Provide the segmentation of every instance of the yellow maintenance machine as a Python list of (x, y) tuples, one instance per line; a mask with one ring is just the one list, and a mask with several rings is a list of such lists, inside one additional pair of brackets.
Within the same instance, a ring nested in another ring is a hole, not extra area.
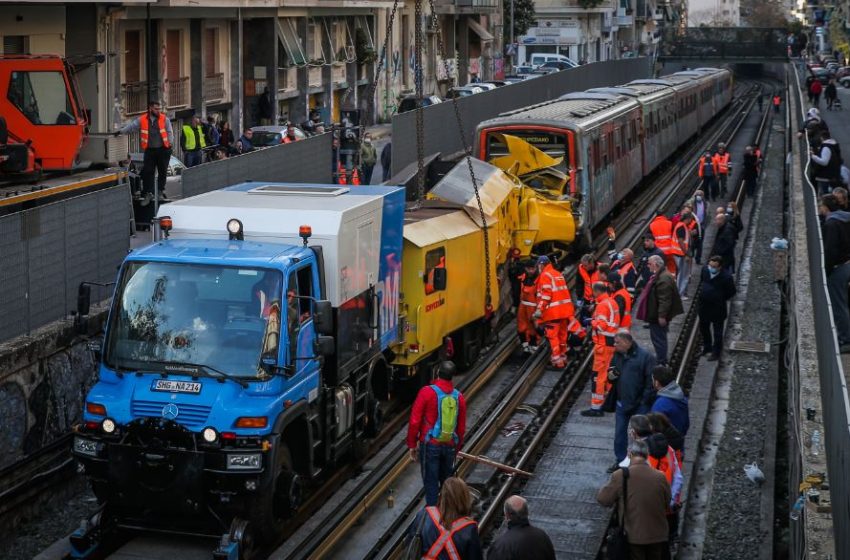
[[(490, 164), (474, 159), (461, 161), (433, 188), (419, 209), (407, 213), (404, 226), (400, 323), (403, 336), (393, 349), (395, 355), (394, 366), (407, 372), (397, 377), (430, 376), (430, 365), (449, 354), (462, 370), (474, 363), (490, 329), (511, 305), (508, 266), (510, 257), (565, 251), (574, 238), (576, 221), (570, 199), (564, 195), (567, 179), (553, 168), (560, 162), (521, 140), (509, 136), (512, 153)], [(468, 163), (473, 167), (483, 210), (483, 217), (470, 179)], [(485, 258), (483, 220), (486, 220), (489, 251), (489, 269)], [(489, 307), (486, 298), (488, 281), (491, 299)]]

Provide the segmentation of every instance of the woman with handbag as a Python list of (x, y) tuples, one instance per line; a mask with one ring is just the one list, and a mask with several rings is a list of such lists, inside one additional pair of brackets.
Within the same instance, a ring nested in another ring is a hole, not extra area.
[(647, 443), (641, 440), (631, 442), (629, 449), (630, 466), (614, 472), (606, 485), (598, 491), (597, 500), (602, 505), (608, 507), (618, 504), (620, 525), (607, 539), (607, 559), (612, 560), (663, 560), (668, 543), (668, 529), (666, 513), (671, 497), (670, 486), (664, 474), (652, 468), (647, 461), (649, 453)]
[(419, 512), (408, 530), (406, 560), (483, 560), (483, 554), (476, 521), (470, 517), (472, 505), (472, 499), (469, 489), (463, 480), (455, 477), (449, 477), (443, 483), (436, 508), (430, 506)]

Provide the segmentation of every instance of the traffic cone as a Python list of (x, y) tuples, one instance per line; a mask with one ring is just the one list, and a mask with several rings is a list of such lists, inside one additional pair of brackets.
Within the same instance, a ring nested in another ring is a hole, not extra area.
[(342, 164), (340, 162), (338, 165), (338, 184), (343, 185), (347, 185), (346, 171)]
[(360, 179), (359, 176), (358, 169), (356, 167), (353, 169), (351, 183), (353, 185), (361, 185)]

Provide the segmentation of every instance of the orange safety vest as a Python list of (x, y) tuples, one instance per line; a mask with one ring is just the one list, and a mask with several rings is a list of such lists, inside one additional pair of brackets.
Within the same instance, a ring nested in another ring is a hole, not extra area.
[(450, 560), (461, 560), (461, 557), (453, 541), (454, 534), (468, 526), (477, 524), (474, 520), (468, 517), (462, 517), (454, 521), (448, 530), (443, 527), (441, 516), (437, 507), (431, 506), (427, 506), (426, 511), (437, 529), (439, 530), (439, 535), (430, 548), (422, 558), (425, 560), (437, 560), (441, 553), (445, 552)]
[[(706, 161), (706, 157), (702, 156), (699, 160), (698, 174), (699, 178), (703, 178), (704, 174), (704, 169)], [(719, 171), (717, 163), (712, 156), (711, 162), (715, 176), (719, 174)]]
[(652, 221), (649, 226), (651, 232), (655, 240), (656, 246), (666, 255), (675, 255), (682, 256), (683, 254), (677, 243), (672, 239), (673, 227), (671, 220), (662, 215), (658, 215)]
[(730, 156), (729, 152), (722, 154), (718, 152), (713, 155), (712, 161), (715, 165), (718, 173), (722, 175), (728, 174), (729, 168), (729, 162)]
[[(139, 117), (140, 131), (140, 146), (143, 151), (147, 149), (149, 141), (149, 113)], [(163, 147), (167, 148), (171, 148), (168, 138), (166, 127), (166, 116), (161, 112), (158, 117), (157, 126), (163, 143)]]
[[(690, 231), (688, 225), (680, 221), (675, 226), (673, 230), (673, 242), (677, 244), (683, 255), (688, 253), (689, 249), (690, 237)], [(677, 232), (681, 230), (684, 229), (685, 233), (683, 240), (681, 242)]]
[(762, 153), (759, 147), (756, 147), (754, 151), (754, 155), (755, 155), (757, 159), (756, 170), (757, 173), (760, 173), (760, 163), (762, 155)]
[(524, 282), (527, 276), (526, 273), (522, 273), (518, 278), (520, 285), (520, 305), (533, 307), (537, 308), (537, 285), (535, 284), (528, 285)]
[(599, 277), (598, 268), (591, 273), (587, 271), (583, 264), (579, 264), (578, 270), (584, 283), (583, 292), (583, 299), (586, 301), (592, 301), (593, 297), (593, 292), (592, 287), (595, 282), (599, 281)]
[(613, 269), (615, 268), (620, 277), (621, 281), (627, 290), (634, 291), (634, 286), (626, 286), (626, 278), (630, 272), (636, 270), (634, 266), (633, 262), (630, 261), (623, 264), (618, 265), (619, 261), (614, 263)]
[(619, 327), (620, 319), (618, 309), (614, 300), (608, 294), (604, 294), (598, 298), (591, 324), (593, 331), (593, 343), (602, 346), (614, 346), (614, 337)]
[(773, 97), (773, 105), (777, 106), (780, 105), (781, 101), (781, 97), (777, 95)]
[(650, 455), (647, 459), (650, 466), (656, 470), (664, 474), (669, 484), (672, 484), (676, 469), (679, 467), (679, 462), (675, 451), (669, 445), (665, 456), (661, 458), (656, 458)]
[(549, 263), (538, 277), (536, 285), (537, 309), (542, 312), (541, 322), (549, 322), (568, 318), (574, 315), (574, 308), (566, 281), (563, 276)]
[[(632, 296), (626, 288), (622, 288), (618, 290), (611, 296), (615, 301), (617, 303), (620, 316), (619, 326), (622, 328), (630, 328), (631, 324), (631, 316), (630, 312), (632, 307), (633, 301)], [(624, 302), (621, 307), (620, 301)]]

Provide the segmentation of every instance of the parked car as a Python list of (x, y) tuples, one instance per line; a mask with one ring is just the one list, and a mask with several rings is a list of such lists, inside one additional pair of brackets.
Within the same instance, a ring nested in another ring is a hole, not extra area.
[(489, 80), (487, 83), (495, 85), (497, 87), (502, 87), (512, 82), (508, 81), (508, 78), (506, 78), (502, 80)]
[[(269, 125), (267, 126), (256, 126), (251, 128), (253, 135), (251, 142), (255, 148), (275, 146), (283, 143), (283, 139), (288, 133), (289, 125)], [(295, 136), (299, 141), (308, 137), (299, 127), (291, 126), (295, 132)]]
[(845, 76), (839, 79), (839, 83), (844, 87), (846, 88), (850, 88), (850, 75), (845, 75)]
[(477, 87), (484, 91), (488, 91), (496, 89), (498, 87), (494, 84), (487, 82), (478, 82), (474, 83), (470, 83), (463, 87)]
[(850, 66), (843, 66), (837, 69), (834, 76), (838, 79), (839, 79), (844, 77), (850, 75)]
[(576, 66), (575, 64), (563, 61), (548, 61), (541, 66), (541, 68), (552, 68), (558, 70), (558, 71), (572, 68)]
[(524, 77), (526, 75), (531, 73), (535, 68), (530, 65), (520, 65), (515, 67), (515, 74), (520, 77)]
[(564, 55), (552, 53), (533, 53), (530, 58), (529, 63), (532, 67), (537, 68), (548, 62), (562, 62), (571, 65), (571, 67), (577, 66), (577, 63)]
[(551, 67), (547, 67), (541, 66), (536, 69), (531, 73), (534, 75), (547, 75), (553, 73), (559, 72), (559, 69)]
[(448, 90), (446, 97), (446, 100), (457, 98), (461, 98), (470, 96), (482, 92), (482, 89), (476, 86), (465, 86), (463, 87), (454, 87)]
[(518, 83), (524, 81), (524, 78), (520, 76), (507, 76), (503, 79), (507, 86), (514, 83)]
[[(416, 106), (417, 99), (415, 95), (407, 95), (400, 101), (397, 113), (402, 113), (417, 109)], [(441, 98), (435, 95), (423, 96), (422, 105), (424, 107), (443, 102)]]

